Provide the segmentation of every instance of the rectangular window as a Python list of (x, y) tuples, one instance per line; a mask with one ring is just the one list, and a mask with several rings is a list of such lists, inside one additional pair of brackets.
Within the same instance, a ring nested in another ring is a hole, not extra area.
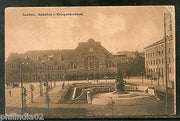
[(171, 73), (171, 67), (169, 67), (169, 73)]
[(164, 59), (162, 59), (162, 65), (164, 63)]
[(61, 70), (61, 66), (58, 66), (58, 70)]
[(156, 64), (158, 64), (158, 59), (156, 59)]
[(158, 56), (159, 55), (159, 51), (156, 51), (156, 55)]

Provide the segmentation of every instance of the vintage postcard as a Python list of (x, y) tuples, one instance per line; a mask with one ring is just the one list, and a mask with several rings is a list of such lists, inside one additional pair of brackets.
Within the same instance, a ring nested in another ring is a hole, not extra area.
[(5, 9), (5, 89), (6, 115), (18, 118), (25, 114), (25, 118), (36, 118), (41, 119), (44, 117), (56, 117), (60, 118), (67, 117), (111, 117), (134, 116), (164, 116), (176, 114), (176, 102), (175, 98), (176, 94), (175, 89), (176, 85), (175, 66), (175, 17), (174, 6), (143, 6), (139, 7), (125, 6), (114, 6), (98, 7), (10, 7)]

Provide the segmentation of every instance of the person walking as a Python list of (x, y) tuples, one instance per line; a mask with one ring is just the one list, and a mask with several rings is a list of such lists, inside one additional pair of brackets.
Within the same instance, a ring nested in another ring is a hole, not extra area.
[(12, 93), (10, 89), (9, 91), (9, 97), (10, 95), (10, 98)]
[(63, 81), (62, 88), (63, 90), (65, 85)]

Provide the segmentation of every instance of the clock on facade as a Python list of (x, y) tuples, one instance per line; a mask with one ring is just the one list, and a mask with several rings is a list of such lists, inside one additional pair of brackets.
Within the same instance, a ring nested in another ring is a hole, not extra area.
[(89, 51), (92, 52), (95, 50), (93, 48), (89, 48)]

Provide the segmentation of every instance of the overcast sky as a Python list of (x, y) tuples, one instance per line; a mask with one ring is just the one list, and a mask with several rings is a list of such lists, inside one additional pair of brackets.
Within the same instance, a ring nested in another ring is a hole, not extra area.
[[(102, 45), (111, 52), (114, 53), (118, 51), (122, 51), (126, 50), (131, 51), (143, 51), (143, 48), (156, 41), (162, 39), (164, 30), (163, 29), (163, 16), (164, 12), (170, 12), (174, 14), (174, 10), (172, 6), (170, 7), (94, 7), (54, 8), (6, 8), (5, 29), (5, 55), (7, 59), (9, 53), (14, 52), (19, 53), (23, 53), (29, 50), (38, 50), (71, 49), (76, 48), (79, 42), (84, 42), (91, 38), (92, 38), (96, 41), (100, 41)], [(83, 16), (38, 16), (37, 13), (83, 13)], [(23, 13), (27, 14), (29, 13), (37, 15), (35, 16), (22, 16)]]

